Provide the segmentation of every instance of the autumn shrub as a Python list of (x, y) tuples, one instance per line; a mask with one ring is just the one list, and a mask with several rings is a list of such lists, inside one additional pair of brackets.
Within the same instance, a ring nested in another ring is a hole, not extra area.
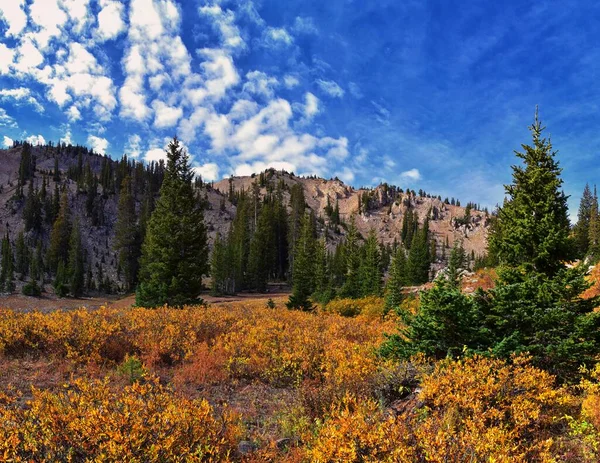
[(346, 317), (353, 317), (359, 315), (363, 315), (368, 318), (381, 318), (384, 313), (384, 302), (383, 298), (372, 296), (359, 299), (345, 298), (340, 298), (332, 300), (325, 305), (324, 310), (329, 313), (337, 314)]
[(240, 435), (240, 429), (237, 418), (227, 412), (217, 417), (206, 400), (188, 400), (177, 396), (154, 380), (143, 383), (137, 382), (118, 392), (111, 391), (107, 380), (97, 381), (76, 380), (57, 392), (33, 390), (33, 397), (23, 409), (11, 398), (0, 394), (0, 454), (7, 461), (55, 462), (59, 461), (202, 462), (230, 461)]

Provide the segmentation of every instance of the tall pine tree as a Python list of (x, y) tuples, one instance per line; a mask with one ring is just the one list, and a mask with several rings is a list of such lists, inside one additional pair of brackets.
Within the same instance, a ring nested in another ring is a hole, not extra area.
[(160, 196), (148, 224), (147, 232), (142, 249), (140, 280), (136, 294), (136, 302), (137, 306), (155, 307), (167, 304), (174, 306), (181, 306), (202, 301), (199, 296), (202, 286), (202, 276), (208, 273), (208, 259), (207, 236), (202, 207), (193, 187), (193, 174), (187, 153), (185, 153), (178, 140), (174, 138), (169, 144), (167, 152), (167, 166), (163, 183), (160, 189)]

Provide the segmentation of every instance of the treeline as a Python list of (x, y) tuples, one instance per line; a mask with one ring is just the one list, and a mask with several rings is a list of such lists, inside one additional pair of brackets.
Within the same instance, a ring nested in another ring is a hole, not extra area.
[[(119, 162), (97, 154), (85, 147), (51, 143), (35, 147), (26, 142), (15, 142), (14, 147), (22, 147), (16, 186), (9, 182), (8, 188), (15, 187), (9, 206), (14, 214), (21, 213), (24, 227), (12, 241), (8, 231), (3, 239), (0, 279), (0, 290), (7, 292), (14, 291), (16, 279), (23, 281), (23, 293), (30, 295), (39, 295), (45, 283), (51, 283), (56, 294), (77, 296), (91, 292), (111, 293), (133, 289), (137, 280), (137, 263), (146, 226), (165, 175), (165, 162), (152, 162), (146, 165), (123, 156)], [(109, 240), (107, 221), (113, 219), (106, 216), (106, 205), (118, 198), (118, 210), (115, 227), (116, 235), (112, 247)], [(103, 238), (103, 243), (86, 243), (86, 234), (81, 231), (93, 227)], [(53, 169), (40, 169), (37, 156), (54, 158)], [(60, 170), (61, 162), (69, 164), (66, 170)], [(117, 272), (109, 272), (109, 268), (115, 268)]]

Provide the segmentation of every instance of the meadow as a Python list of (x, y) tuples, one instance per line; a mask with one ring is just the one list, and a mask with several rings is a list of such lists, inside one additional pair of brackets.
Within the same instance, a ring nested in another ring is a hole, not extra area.
[[(206, 307), (146, 309), (141, 308), (56, 311), (47, 313), (0, 310), (0, 460), (5, 461), (112, 461), (153, 462), (179, 461), (310, 462), (592, 462), (600, 459), (600, 367), (584, 372), (580, 384), (560, 387), (552, 376), (530, 365), (525, 355), (508, 361), (479, 357), (433, 363), (419, 356), (402, 363), (379, 358), (377, 351), (386, 334), (396, 331), (399, 322), (395, 313), (383, 316), (381, 298), (335, 301), (313, 313), (286, 310), (283, 299), (235, 302)], [(414, 310), (415, 302), (408, 299), (400, 310)]]

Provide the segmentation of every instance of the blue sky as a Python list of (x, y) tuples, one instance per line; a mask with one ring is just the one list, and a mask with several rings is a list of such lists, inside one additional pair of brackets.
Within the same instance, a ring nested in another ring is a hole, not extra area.
[(503, 200), (503, 184), (510, 181), (510, 164), (515, 161), (512, 151), (530, 140), (528, 130), (537, 104), (564, 169), (565, 188), (574, 214), (585, 182), (594, 183), (598, 175), (600, 71), (600, 5), (591, 1), (486, 2), (475, 1), (239, 0), (13, 0), (0, 2), (0, 143), (10, 144), (12, 139), (63, 140), (86, 145), (117, 158), (124, 153), (145, 160), (161, 158), (167, 140), (175, 134), (183, 140), (199, 173), (210, 180), (257, 171), (272, 166), (304, 174), (339, 177), (356, 186), (376, 184), (381, 181), (492, 206)]

